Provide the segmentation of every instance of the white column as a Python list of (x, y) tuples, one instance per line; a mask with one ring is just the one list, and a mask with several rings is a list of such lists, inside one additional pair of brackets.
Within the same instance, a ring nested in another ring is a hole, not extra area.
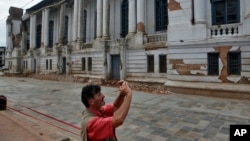
[(76, 41), (77, 40), (78, 30), (78, 29), (74, 27), (78, 27), (78, 22), (77, 24), (78, 19), (77, 21), (78, 17), (78, 10), (79, 0), (74, 0), (74, 4), (73, 19), (73, 41)]
[(129, 0), (129, 34), (132, 34), (136, 32), (136, 1), (134, 0)]
[(36, 15), (31, 15), (30, 24), (30, 48), (35, 48), (36, 42), (35, 38), (36, 36)]
[(195, 24), (204, 24), (206, 20), (205, 15), (206, 17), (206, 2), (201, 0), (194, 0), (194, 12)]
[(103, 23), (102, 19), (103, 15), (102, 16), (103, 10), (103, 1), (101, 0), (97, 0), (97, 23), (96, 27), (97, 25), (96, 30), (97, 33), (96, 34), (97, 38), (101, 38), (102, 36), (102, 21)]
[(145, 14), (144, 16), (145, 10), (144, 12), (145, 8), (145, 0), (137, 0), (137, 31), (140, 32), (145, 32)]
[(51, 9), (47, 8), (45, 10), (44, 24), (43, 28), (44, 26), (44, 47), (47, 48), (48, 46), (48, 41), (49, 27), (49, 10)]
[(10, 35), (12, 34), (11, 31), (11, 27), (10, 22), (7, 22), (7, 27), (6, 32), (7, 36), (6, 34), (7, 39), (6, 37), (7, 48), (8, 52), (9, 50), (10, 52), (13, 47), (11, 43), (12, 36)]
[(60, 8), (60, 12), (59, 25), (59, 44), (63, 45), (64, 37), (64, 27), (65, 23), (64, 25), (65, 21), (65, 4), (63, 3)]
[(110, 34), (109, 36), (110, 32), (109, 34), (110, 24), (109, 26), (110, 20), (110, 4), (109, 0), (103, 0), (103, 38), (105, 39), (109, 39), (110, 37), (109, 38)]
[(21, 44), (21, 48), (25, 53), (27, 50), (26, 46), (27, 42), (26, 44), (27, 36), (27, 31), (24, 29), (26, 28), (25, 25), (22, 25), (22, 35)]
[(41, 47), (44, 47), (44, 41), (45, 27), (45, 9), (43, 9), (42, 12), (42, 17), (41, 28), (42, 26), (41, 33)]
[(43, 47), (48, 47), (48, 31), (49, 21), (48, 23), (49, 17), (49, 10), (50, 9), (46, 8), (42, 11), (42, 31), (40, 32), (42, 32), (41, 36), (42, 34), (41, 42)]
[(84, 9), (85, 5), (84, 7), (85, 1), (86, 0), (81, 0), (79, 1), (78, 14), (78, 30), (77, 28), (78, 32), (78, 39), (81, 43), (83, 40), (83, 25), (84, 27), (83, 23), (85, 23), (83, 21), (84, 17), (83, 19), (84, 13)]
[[(250, 17), (250, 7), (249, 9), (250, 5), (250, 1), (249, 0), (245, 0), (244, 6), (245, 10), (245, 17), (248, 18)], [(242, 2), (241, 0), (240, 2)]]

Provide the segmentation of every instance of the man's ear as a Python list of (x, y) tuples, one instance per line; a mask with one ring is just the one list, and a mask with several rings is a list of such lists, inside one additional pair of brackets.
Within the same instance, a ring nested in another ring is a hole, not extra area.
[(94, 103), (94, 99), (88, 99), (88, 101), (89, 105), (93, 105)]

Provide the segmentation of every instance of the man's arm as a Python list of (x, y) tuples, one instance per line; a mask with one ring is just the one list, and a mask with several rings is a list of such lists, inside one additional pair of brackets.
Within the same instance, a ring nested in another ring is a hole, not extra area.
[(118, 108), (115, 112), (113, 118), (113, 127), (117, 127), (123, 124), (123, 122), (124, 122), (129, 110), (132, 99), (132, 92), (129, 86), (128, 87), (128, 83), (124, 81), (120, 81), (120, 83), (122, 83), (120, 87), (119, 88), (121, 91), (120, 95), (118, 97), (114, 103), (114, 105), (117, 109)]
[(116, 99), (113, 104), (114, 106), (114, 111), (116, 112), (120, 107), (123, 102), (126, 95), (122, 94), (119, 94), (119, 95)]

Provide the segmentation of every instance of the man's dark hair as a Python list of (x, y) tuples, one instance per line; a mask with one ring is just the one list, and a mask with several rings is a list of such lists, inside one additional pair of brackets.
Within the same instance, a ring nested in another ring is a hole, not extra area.
[(88, 99), (94, 98), (95, 97), (93, 96), (101, 91), (101, 87), (100, 86), (91, 84), (92, 85), (87, 85), (82, 88), (81, 96), (81, 100), (82, 102), (85, 106), (86, 107), (88, 108), (89, 106)]

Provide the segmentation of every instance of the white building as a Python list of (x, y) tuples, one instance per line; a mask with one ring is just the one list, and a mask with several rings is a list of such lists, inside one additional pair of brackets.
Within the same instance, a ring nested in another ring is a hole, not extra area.
[(26, 72), (41, 73), (49, 73), (54, 72), (71, 74), (89, 78), (110, 79), (124, 79), (132, 81), (147, 82), (155, 82), (165, 84), (169, 90), (179, 92), (212, 95), (227, 95), (227, 93), (234, 97), (239, 97), (250, 98), (248, 87), (250, 75), (250, 44), (249, 40), (250, 30), (250, 10), (246, 7), (250, 6), (250, 1), (246, 0), (43, 0), (43, 1), (26, 10), (24, 16), (21, 9), (10, 7), (10, 15), (7, 21), (7, 44), (6, 63), (13, 72), (28, 73)]

